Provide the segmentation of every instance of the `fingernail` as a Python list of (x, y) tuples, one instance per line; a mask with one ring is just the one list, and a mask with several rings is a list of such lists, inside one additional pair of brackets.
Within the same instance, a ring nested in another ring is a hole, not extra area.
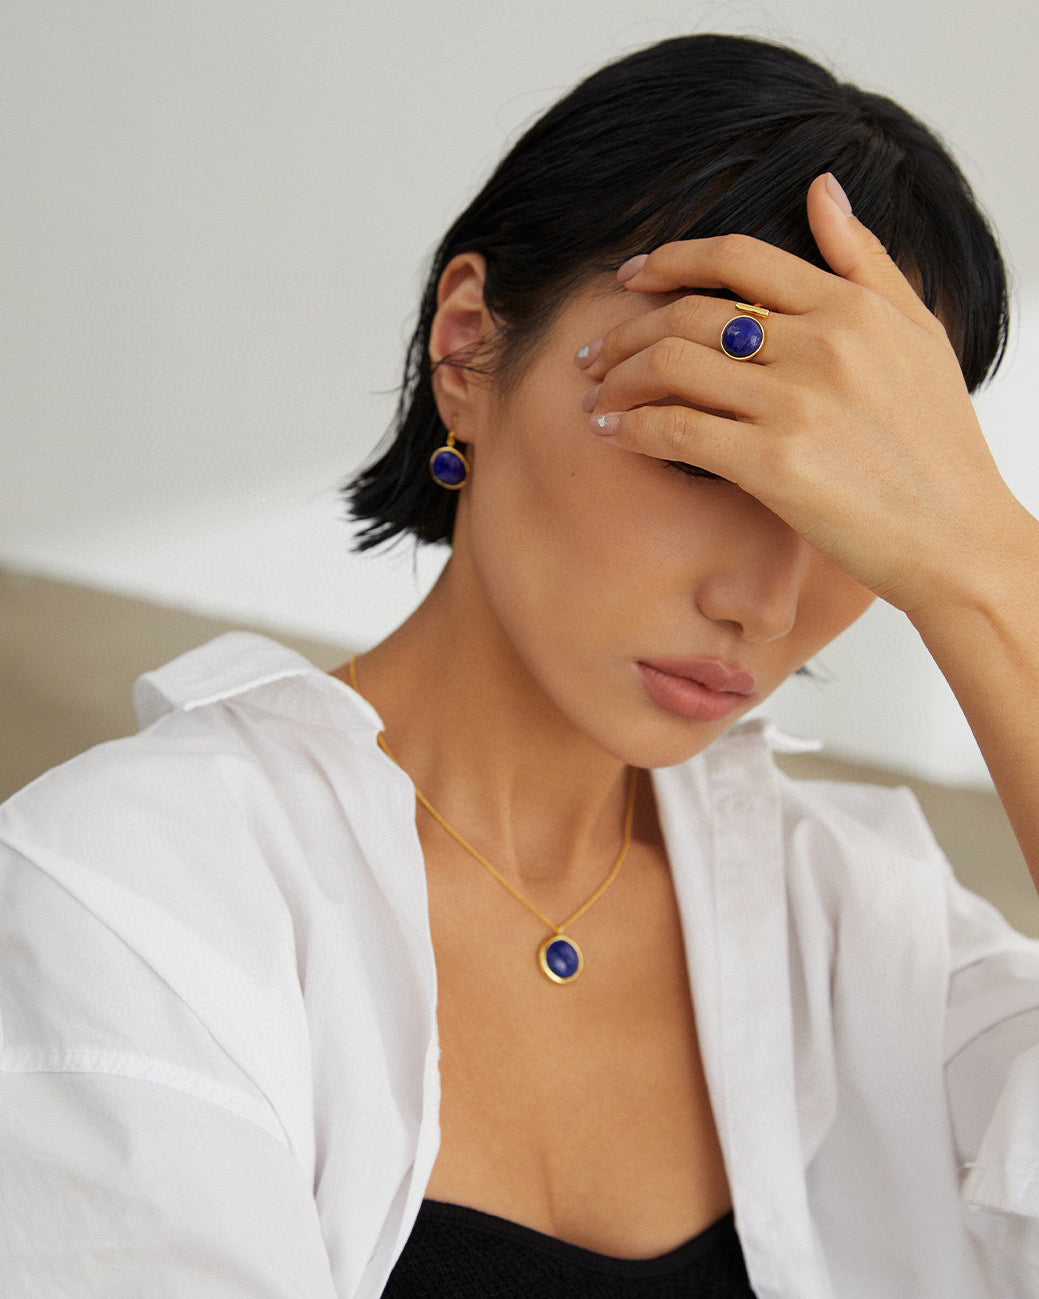
[(615, 414), (603, 414), (594, 417), (590, 422), (594, 431), (601, 436), (611, 436), (615, 433), (619, 419), (619, 415)]
[(825, 184), (830, 197), (846, 215), (852, 215), (852, 206), (844, 190), (833, 174), (828, 172), (825, 176)]
[(624, 282), (635, 276), (642, 268), (648, 258), (648, 254), (640, 254), (629, 259), (619, 267), (616, 273), (618, 279), (622, 282)]
[(603, 339), (600, 337), (582, 346), (577, 352), (575, 356), (575, 361), (578, 366), (583, 368), (591, 364), (596, 358), (601, 348)]
[(601, 385), (593, 385), (585, 394), (582, 400), (582, 405), (584, 410), (590, 412), (594, 409), (598, 396)]

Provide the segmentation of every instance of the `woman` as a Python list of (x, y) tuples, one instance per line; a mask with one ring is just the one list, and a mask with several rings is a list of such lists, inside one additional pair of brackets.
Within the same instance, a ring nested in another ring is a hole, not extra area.
[(959, 697), (1037, 878), (1036, 731), (1039, 628), (1032, 595), (1039, 527), (1010, 494), (991, 461), (967, 395), (999, 361), (1006, 330), (1005, 277), (994, 242), (957, 169), (929, 132), (888, 101), (854, 90), (789, 50), (729, 36), (670, 40), (596, 73), (529, 130), (446, 237), (435, 258), (410, 354), (394, 443), (350, 490), (369, 545), (403, 532), (453, 545), (443, 576), (408, 623), (330, 677), (259, 637), (225, 637), (138, 682), (142, 734), (89, 753), (26, 790), (5, 808), (5, 1073), (6, 1289), (13, 1293), (305, 1296), (516, 1295), (998, 1296), (1039, 1294), (1035, 1114), (1039, 1043), (1039, 950), (955, 882), (903, 794), (787, 782), (772, 767), (766, 727), (736, 722), (880, 596), (906, 611)]

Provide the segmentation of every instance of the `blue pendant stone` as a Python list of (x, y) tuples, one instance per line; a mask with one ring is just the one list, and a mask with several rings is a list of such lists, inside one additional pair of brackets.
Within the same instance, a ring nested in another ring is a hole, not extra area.
[(457, 487), (461, 485), (466, 477), (467, 469), (466, 465), (460, 454), (453, 450), (445, 448), (439, 451), (434, 455), (431, 466), (432, 474), (436, 481), (446, 486)]
[(547, 963), (551, 971), (558, 979), (567, 980), (574, 977), (578, 972), (580, 965), (578, 953), (572, 944), (564, 938), (558, 938), (547, 946), (545, 957)]
[(764, 331), (762, 326), (754, 317), (744, 316), (731, 319), (722, 330), (721, 345), (724, 352), (735, 359), (747, 359), (760, 350), (764, 341)]

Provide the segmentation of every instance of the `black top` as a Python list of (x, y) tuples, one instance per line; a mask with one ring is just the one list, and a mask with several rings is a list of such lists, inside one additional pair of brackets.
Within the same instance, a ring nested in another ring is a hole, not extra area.
[(383, 1299), (529, 1299), (555, 1295), (573, 1299), (753, 1299), (732, 1212), (670, 1252), (651, 1259), (623, 1259), (597, 1253), (503, 1218), (465, 1206), (424, 1199), (411, 1234), (383, 1290)]

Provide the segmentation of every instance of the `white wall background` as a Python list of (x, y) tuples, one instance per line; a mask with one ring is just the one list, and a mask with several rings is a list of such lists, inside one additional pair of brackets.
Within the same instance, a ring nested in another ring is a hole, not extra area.
[[(231, 0), (8, 0), (0, 26), (7, 67), (3, 107), (4, 260), (0, 564), (359, 646), (387, 633), (406, 613), (440, 564), (438, 554), (353, 558), (334, 488), (368, 453), (385, 426), (425, 255), (505, 147), (535, 114), (604, 60), (661, 37), (694, 30), (722, 30), (787, 40), (866, 86), (892, 95), (945, 133), (1001, 232), (1017, 279), (1016, 341), (1003, 375), (979, 403), (997, 458), (1017, 495), (1039, 511), (1039, 459), (1030, 394), (1039, 365), (1039, 193), (1032, 130), (1039, 8), (1033, 0), (1002, 0), (994, 5), (895, 0), (773, 0), (769, 3), (673, 3), (668, 0), (535, 0), (495, 7), (482, 0), (383, 0), (377, 5)], [(879, 607), (823, 656), (831, 685), (792, 681), (767, 707), (785, 729), (822, 736), (835, 751), (954, 781), (983, 781), (984, 767), (947, 688), (901, 615)]]

